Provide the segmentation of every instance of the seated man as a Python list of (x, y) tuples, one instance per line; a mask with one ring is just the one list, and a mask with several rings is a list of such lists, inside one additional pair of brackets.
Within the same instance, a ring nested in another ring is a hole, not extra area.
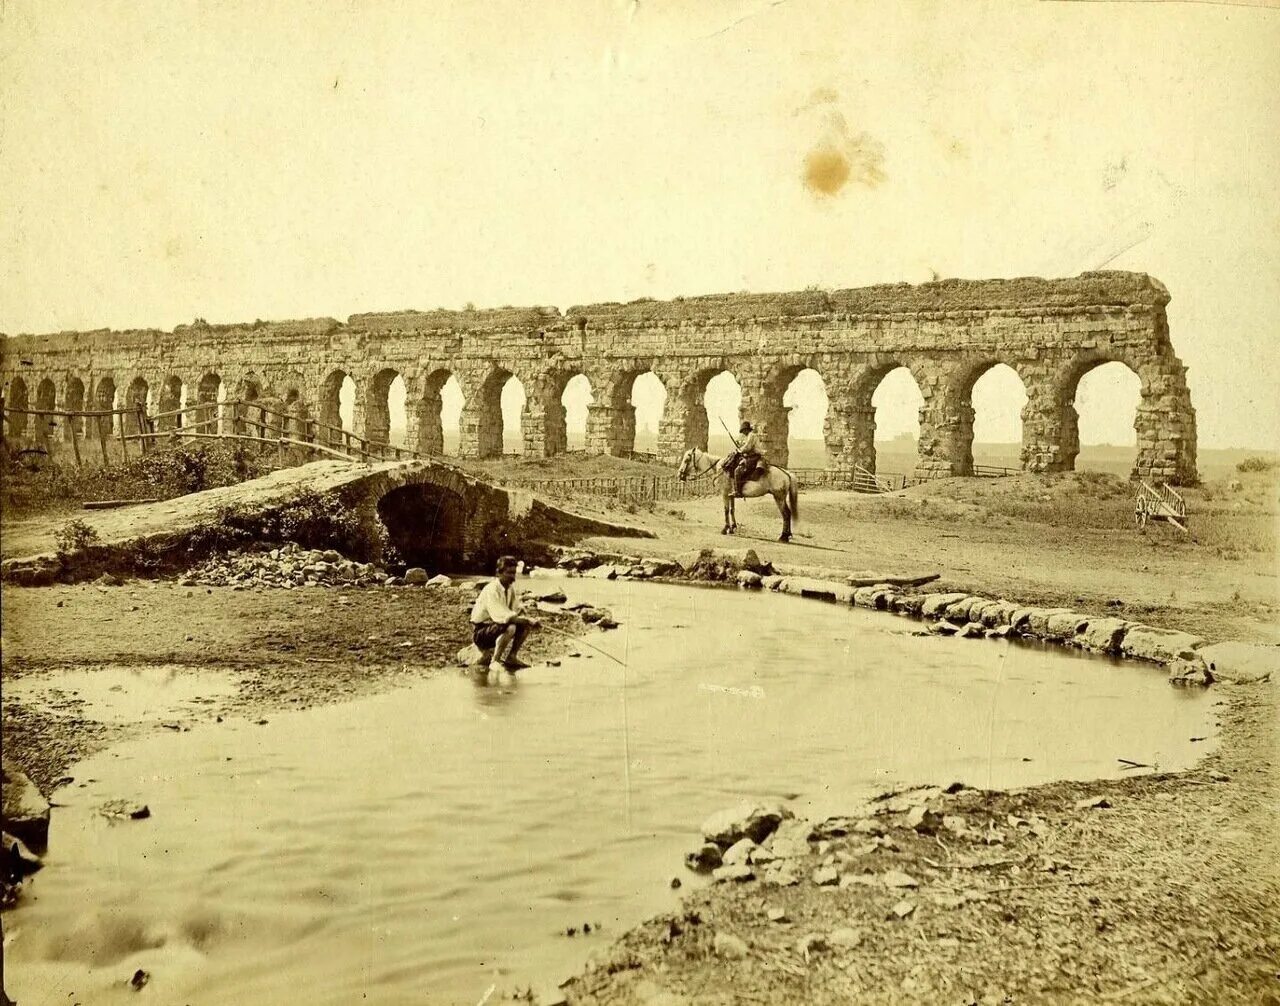
[(743, 421), (739, 432), (745, 435), (743, 442), (736, 448), (734, 465), (731, 470), (734, 480), (734, 495), (741, 499), (745, 483), (755, 471), (761, 459), (760, 440), (750, 421)]
[(514, 671), (530, 666), (518, 659), (517, 654), (529, 630), (540, 625), (537, 620), (525, 617), (520, 613), (522, 606), (514, 586), (518, 561), (512, 556), (502, 556), (496, 564), (497, 577), (484, 586), (477, 597), (470, 615), (473, 631), (473, 642), (480, 651), (493, 651), (489, 669)]

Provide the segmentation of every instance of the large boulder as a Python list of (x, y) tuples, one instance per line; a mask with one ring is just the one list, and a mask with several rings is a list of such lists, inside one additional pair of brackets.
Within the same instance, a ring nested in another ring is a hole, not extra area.
[(1099, 653), (1118, 653), (1125, 634), (1132, 623), (1124, 619), (1112, 617), (1089, 618), (1084, 627), (1077, 635), (1074, 641), (1083, 648)]
[(945, 612), (947, 618), (952, 621), (963, 623), (973, 620), (971, 616), (971, 611), (974, 606), (989, 603), (987, 598), (972, 595), (964, 597), (960, 600), (948, 605)]
[(1052, 640), (1071, 640), (1087, 626), (1089, 621), (1088, 616), (1075, 612), (1060, 612), (1052, 615), (1048, 618), (1046, 633), (1044, 638)]
[(407, 585), (427, 585), (429, 577), (425, 569), (418, 567), (414, 567), (406, 570), (402, 581)]
[(50, 814), (50, 805), (27, 775), (18, 767), (6, 759), (0, 765), (0, 824), (5, 832), (20, 840), (36, 853), (42, 853), (47, 849)]
[(1072, 614), (1068, 609), (1056, 607), (1054, 608), (1031, 608), (1029, 617), (1023, 630), (1024, 634), (1040, 639), (1053, 639), (1050, 628), (1050, 619), (1057, 615)]
[(965, 599), (968, 595), (956, 592), (948, 593), (930, 593), (925, 595), (919, 612), (926, 618), (941, 618), (949, 606)]
[(789, 814), (782, 806), (745, 802), (716, 813), (703, 822), (701, 829), (704, 839), (726, 850), (746, 837), (758, 845), (773, 833)]
[(1280, 646), (1228, 641), (1200, 647), (1198, 651), (1216, 680), (1235, 683), (1258, 683), (1272, 678), (1280, 679)]
[(1197, 658), (1197, 649), (1206, 642), (1203, 638), (1182, 631), (1157, 628), (1138, 624), (1130, 626), (1121, 642), (1120, 651), (1124, 656), (1161, 663), (1169, 663), (1177, 659), (1193, 660)]
[(747, 589), (759, 589), (762, 584), (762, 578), (760, 574), (754, 571), (747, 569), (739, 570), (737, 577), (737, 582), (740, 587)]
[(854, 588), (839, 582), (803, 576), (787, 576), (777, 588), (783, 592), (800, 596), (823, 599), (849, 604), (853, 604)]

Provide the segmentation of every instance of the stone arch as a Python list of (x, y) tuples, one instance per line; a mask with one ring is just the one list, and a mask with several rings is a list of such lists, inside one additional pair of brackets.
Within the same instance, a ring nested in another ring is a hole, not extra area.
[[(873, 473), (877, 472), (879, 463), (876, 441), (877, 426), (882, 418), (877, 415), (878, 409), (889, 405), (884, 399), (884, 392), (889, 391), (909, 408), (919, 397), (916, 422), (920, 422), (924, 407), (924, 389), (921, 383), (922, 365), (917, 361), (894, 356), (868, 361), (855, 376), (846, 393), (832, 397), (824, 427), (824, 436), (833, 466), (845, 470), (860, 466)], [(913, 456), (914, 439), (909, 428), (898, 433), (911, 438), (892, 454), (892, 467), (914, 468), (916, 462)], [(899, 382), (895, 388), (886, 380)], [(915, 396), (910, 395), (914, 385)]]
[(198, 383), (196, 393), (196, 403), (200, 406), (191, 425), (195, 427), (198, 423), (198, 431), (202, 433), (215, 434), (219, 432), (218, 427), (220, 404), (224, 396), (224, 386), (221, 376), (215, 372), (208, 372), (203, 375)]
[[(109, 412), (115, 409), (118, 393), (113, 377), (109, 376), (98, 377), (94, 391), (94, 411)], [(117, 415), (111, 414), (97, 417), (97, 433), (101, 436), (109, 436), (116, 430)]]
[[(1006, 395), (1021, 395), (1021, 400), (1016, 403), (1020, 422), (1016, 441), (1021, 444), (1023, 437), (1021, 414), (1025, 409), (1027, 384), (1017, 368), (1000, 359), (990, 357), (956, 367), (947, 392), (946, 411), (951, 423), (949, 430), (949, 456), (942, 459), (951, 463), (950, 473), (957, 475), (972, 475), (974, 471), (973, 445), (978, 414), (974, 402), (974, 390), (993, 381), (1003, 382)], [(1011, 467), (1003, 463), (1013, 459), (990, 459), (988, 463)], [(1009, 380), (1010, 375), (1016, 380), (1019, 390), (1015, 393)]]
[[(17, 410), (28, 410), (30, 405), (26, 381), (20, 376), (14, 376), (10, 381), (6, 396), (5, 404), (8, 409)], [(12, 411), (7, 414), (6, 436), (17, 439), (25, 436), (30, 424), (30, 418), (25, 411)]]
[[(763, 383), (764, 397), (757, 405), (757, 420), (766, 453), (772, 462), (784, 466), (791, 463), (791, 410), (798, 408), (809, 410), (810, 404), (801, 400), (801, 393), (810, 389), (821, 397), (815, 403), (814, 411), (821, 411), (820, 428), (825, 428), (829, 407), (826, 381), (816, 360), (792, 360), (776, 364), (766, 376)], [(826, 457), (820, 467), (825, 467)]]
[(131, 381), (126, 390), (124, 398), (123, 407), (126, 411), (121, 417), (125, 433), (129, 435), (135, 435), (142, 432), (137, 409), (141, 406), (142, 413), (146, 415), (150, 390), (149, 385), (145, 377), (138, 375)]
[[(594, 386), (589, 376), (579, 367), (553, 371), (545, 380), (544, 421), (544, 450), (547, 457), (562, 454), (570, 449), (570, 426), (575, 427), (577, 449), (585, 449), (595, 453), (607, 452), (608, 444), (594, 444), (591, 408), (596, 399)], [(582, 402), (581, 422), (570, 422), (570, 408), (576, 411)]]
[(156, 422), (158, 431), (168, 432), (181, 429), (184, 417), (180, 414), (174, 415), (165, 415), (165, 413), (174, 412), (183, 408), (184, 383), (181, 377), (175, 374), (170, 374), (163, 379), (158, 400), (158, 415)]
[(376, 505), (378, 515), (387, 530), (391, 543), (407, 566), (416, 566), (439, 572), (445, 570), (453, 571), (462, 568), (467, 520), (467, 508), (462, 495), (444, 486), (431, 482), (420, 482), (394, 488), (380, 497)]
[(1034, 409), (1030, 401), (1023, 418), (1030, 423), (1034, 417), (1038, 437), (1032, 446), (1033, 460), (1042, 462), (1038, 470), (1073, 471), (1079, 451), (1079, 416), (1074, 404), (1080, 382), (1085, 375), (1106, 363), (1121, 363), (1137, 375), (1140, 384), (1139, 399), (1134, 422), (1137, 450), (1130, 477), (1169, 482), (1176, 485), (1194, 485), (1199, 480), (1195, 465), (1196, 447), (1195, 413), (1185, 379), (1185, 367), (1173, 356), (1158, 356), (1140, 363), (1123, 354), (1096, 351), (1077, 355), (1058, 372), (1048, 406), (1041, 398)]
[(667, 397), (666, 383), (648, 362), (637, 362), (600, 381), (601, 392), (591, 406), (588, 433), (588, 450), (594, 453), (605, 453), (619, 457), (632, 457), (637, 451), (638, 405), (642, 404), (646, 420), (653, 420), (646, 436), (646, 453), (656, 453), (658, 435), (661, 430)]
[(461, 412), (465, 405), (465, 400), (459, 380), (452, 370), (446, 367), (438, 367), (430, 372), (424, 380), (422, 396), (418, 408), (418, 437), (417, 448), (420, 453), (439, 456), (446, 454), (446, 412), (454, 413), (449, 417), (459, 422)]
[[(56, 385), (50, 377), (43, 377), (36, 386), (35, 409), (39, 411), (44, 410), (51, 412), (57, 408), (56, 395)], [(57, 427), (57, 417), (50, 415), (37, 415), (33, 427), (33, 432), (37, 440), (46, 444)]]
[(242, 376), (237, 383), (236, 394), (237, 405), (235, 406), (233, 420), (233, 432), (238, 435), (245, 435), (259, 437), (263, 435), (264, 414), (261, 406), (257, 404), (263, 398), (263, 382), (256, 374), (251, 372)]
[[(676, 458), (691, 446), (708, 449), (711, 436), (710, 419), (705, 399), (709, 385), (722, 374), (727, 374), (737, 385), (741, 396), (742, 385), (725, 360), (702, 365), (680, 384), (678, 393), (667, 401), (673, 413), (664, 425), (659, 441), (659, 452), (666, 458)], [(725, 422), (736, 432), (731, 415)]]
[(283, 397), (280, 406), (283, 417), (282, 421), (285, 435), (294, 439), (309, 440), (308, 422), (309, 412), (301, 387), (301, 382), (285, 384)]
[[(512, 372), (496, 364), (482, 381), (475, 397), (475, 455), (481, 458), (500, 457), (505, 451), (508, 441), (522, 443), (522, 438), (508, 437), (505, 414), (512, 396), (507, 387), (514, 381), (519, 386), (519, 394), (527, 401), (523, 382)], [(524, 402), (518, 407), (517, 422), (522, 428)]]
[[(73, 375), (66, 380), (63, 399), (64, 410), (70, 412), (77, 412), (85, 410), (85, 385), (83, 380)], [(75, 436), (83, 436), (85, 431), (84, 416), (69, 416), (63, 431), (65, 439), (70, 440)]]

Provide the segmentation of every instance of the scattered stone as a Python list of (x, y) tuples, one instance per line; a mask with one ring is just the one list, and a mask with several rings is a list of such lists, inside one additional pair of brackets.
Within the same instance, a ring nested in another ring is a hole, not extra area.
[(1133, 625), (1128, 628), (1120, 645), (1120, 651), (1124, 656), (1161, 663), (1169, 663), (1177, 659), (1196, 659), (1196, 649), (1205, 643), (1205, 639), (1182, 631), (1160, 629), (1142, 625)]
[(852, 827), (852, 831), (859, 834), (878, 836), (885, 834), (884, 826), (872, 818), (865, 818), (854, 823)]
[(420, 567), (414, 567), (407, 569), (403, 577), (404, 584), (412, 586), (426, 585), (429, 579), (426, 570)]
[(50, 805), (32, 781), (16, 764), (6, 759), (0, 764), (0, 824), (4, 831), (38, 852), (43, 852), (47, 847), (50, 816)]
[(956, 634), (958, 638), (984, 638), (987, 632), (979, 622), (970, 621), (960, 628)]
[(567, 601), (567, 597), (563, 591), (558, 589), (549, 589), (534, 594), (535, 600), (550, 604), (562, 604)]
[(762, 585), (762, 578), (760, 574), (751, 570), (745, 569), (739, 572), (737, 576), (737, 582), (740, 587), (746, 589), (759, 589)]
[(713, 843), (709, 842), (704, 844), (697, 850), (686, 853), (685, 862), (686, 867), (696, 872), (709, 872), (721, 866), (723, 861), (720, 847)]
[(896, 903), (890, 910), (891, 916), (900, 919), (904, 919), (913, 914), (917, 908), (916, 903), (908, 899), (904, 899)]
[(831, 932), (827, 937), (827, 942), (833, 947), (846, 950), (858, 947), (863, 942), (863, 936), (859, 931), (849, 927), (842, 927)]
[(6, 832), (0, 832), (0, 849), (3, 853), (3, 860), (0, 864), (0, 880), (20, 881), (24, 877), (38, 871), (43, 865), (41, 858), (30, 850), (24, 842)]
[(731, 934), (717, 932), (713, 939), (713, 951), (718, 956), (730, 959), (740, 959), (746, 957), (749, 951), (748, 945), (740, 938)]
[(142, 969), (137, 969), (130, 980), (129, 984), (136, 990), (140, 990), (149, 982), (151, 977), (150, 973)]
[(122, 820), (126, 819), (137, 820), (147, 819), (151, 816), (149, 808), (146, 804), (120, 799), (116, 799), (103, 804), (99, 809), (100, 813), (109, 818)]
[(775, 575), (763, 576), (761, 579), (761, 587), (773, 591), (778, 590), (784, 578), (780, 575)]
[(674, 890), (682, 888), (682, 882), (679, 877), (672, 877), (669, 884), (670, 888)]
[(1074, 642), (1088, 650), (1105, 653), (1116, 653), (1120, 651), (1121, 644), (1128, 629), (1132, 623), (1124, 619), (1111, 617), (1089, 618), (1081, 631), (1076, 635)]
[(813, 871), (811, 879), (816, 886), (828, 886), (838, 884), (840, 879), (839, 871), (833, 866), (823, 866)]
[(902, 871), (893, 870), (885, 873), (880, 876), (880, 880), (886, 887), (894, 889), (907, 888), (915, 888), (919, 886), (919, 882), (914, 878)]
[(774, 907), (767, 910), (767, 917), (771, 923), (785, 923), (791, 921), (785, 910), (779, 907)]
[(741, 865), (752, 861), (751, 857), (754, 850), (759, 849), (758, 845), (749, 838), (743, 838), (727, 849), (723, 854), (722, 861), (723, 865)]
[(794, 863), (787, 861), (776, 861), (767, 867), (762, 879), (763, 883), (774, 886), (793, 886), (800, 883), (801, 877)]
[(827, 951), (829, 947), (826, 937), (822, 934), (810, 933), (802, 937), (797, 943), (797, 951), (803, 958), (807, 962), (818, 953)]
[(967, 595), (960, 593), (933, 593), (924, 595), (920, 610), (921, 614), (928, 618), (940, 618), (945, 610), (952, 604), (962, 601)]
[(1169, 682), (1176, 685), (1188, 687), (1209, 687), (1215, 680), (1203, 658), (1197, 657), (1193, 660), (1181, 659), (1174, 660), (1169, 666)]
[(943, 822), (942, 816), (922, 805), (912, 808), (908, 813), (906, 821), (907, 826), (924, 835), (934, 835)]
[(1273, 677), (1280, 678), (1280, 647), (1275, 646), (1234, 641), (1227, 641), (1200, 647), (1197, 652), (1206, 663), (1215, 680), (1240, 684), (1253, 684), (1267, 681)]
[(755, 876), (753, 869), (746, 864), (720, 866), (712, 871), (712, 877), (715, 882), (741, 882), (753, 880)]
[(1073, 805), (1075, 810), (1100, 809), (1108, 809), (1112, 806), (1105, 797), (1100, 796), (1098, 797), (1087, 797), (1075, 801)]
[(745, 837), (759, 844), (775, 831), (784, 819), (791, 814), (780, 807), (745, 802), (736, 806), (716, 813), (703, 822), (701, 831), (705, 839), (727, 849)]
[(452, 578), (444, 574), (438, 574), (426, 581), (426, 586), (441, 587), (447, 587), (453, 584)]
[(933, 634), (948, 636), (954, 635), (960, 631), (960, 627), (948, 621), (943, 620), (931, 624), (929, 628)]

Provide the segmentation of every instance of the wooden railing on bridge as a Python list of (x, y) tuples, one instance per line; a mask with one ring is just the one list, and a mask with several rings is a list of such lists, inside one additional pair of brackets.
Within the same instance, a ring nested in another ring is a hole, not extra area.
[(149, 415), (140, 403), (128, 407), (90, 410), (21, 409), (0, 403), (0, 411), (7, 431), (12, 430), (11, 416), (35, 417), (35, 433), (30, 437), (37, 446), (24, 449), (45, 454), (58, 435), (50, 431), (51, 421), (63, 420), (64, 437), (70, 445), (78, 466), (85, 461), (80, 444), (96, 441), (104, 466), (111, 463), (108, 443), (118, 442), (122, 459), (127, 461), (131, 444), (141, 456), (159, 448), (199, 440), (233, 440), (278, 450), (283, 464), (287, 450), (294, 447), (310, 454), (364, 462), (420, 459), (426, 455), (412, 449), (362, 437), (340, 426), (274, 409), (255, 401), (231, 400), (220, 402), (205, 402)]

